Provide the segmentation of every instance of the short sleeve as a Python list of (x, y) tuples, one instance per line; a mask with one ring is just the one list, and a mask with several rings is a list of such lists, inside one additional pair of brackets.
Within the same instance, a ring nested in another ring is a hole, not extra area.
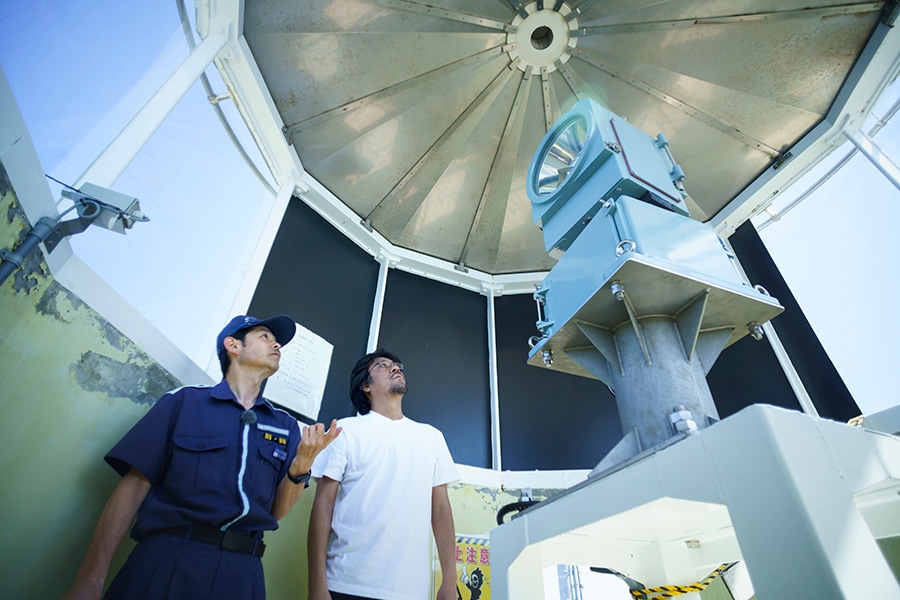
[(347, 433), (346, 428), (332, 442), (321, 451), (314, 461), (311, 471), (311, 476), (317, 480), (324, 476), (337, 481), (342, 481), (344, 476), (347, 464)]
[(131, 429), (109, 452), (104, 458), (121, 476), (127, 474), (133, 466), (153, 484), (159, 483), (163, 478), (168, 460), (168, 442), (183, 397), (177, 393), (169, 393), (162, 397)]
[(438, 430), (434, 429), (436, 449), (436, 457), (433, 482), (432, 487), (433, 487), (461, 480), (442, 433)]

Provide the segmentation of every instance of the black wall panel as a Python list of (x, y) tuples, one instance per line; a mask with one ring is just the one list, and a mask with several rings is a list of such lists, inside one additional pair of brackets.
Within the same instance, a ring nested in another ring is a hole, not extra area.
[(496, 297), (498, 367), (502, 466), (504, 470), (523, 470), (592, 469), (623, 436), (614, 397), (607, 387), (599, 381), (530, 366), (526, 362), (528, 354), (528, 338), (537, 333), (535, 323), (537, 316), (534, 299), (528, 294)]
[[(785, 307), (785, 311), (772, 321), (777, 332), (818, 412), (822, 417), (846, 422), (861, 413), (846, 386), (817, 337), (765, 247), (751, 223), (747, 221), (729, 239), (751, 283), (761, 285)], [(771, 403), (765, 396), (755, 401)], [(768, 371), (755, 375), (764, 377)]]
[(764, 339), (757, 341), (748, 335), (723, 351), (707, 376), (707, 380), (721, 420), (752, 404), (767, 404), (795, 410), (801, 410), (799, 403), (768, 341)]
[(431, 424), (442, 431), (456, 463), (491, 468), (490, 413), (490, 397), (487, 343), (487, 299), (482, 295), (398, 270), (390, 270), (388, 277), (379, 343), (399, 355), (405, 364), (409, 392), (403, 400), (404, 414), (415, 420)]
[(260, 317), (278, 314), (289, 314), (299, 323), (334, 345), (323, 401), (318, 420), (327, 423), (333, 418), (339, 418), (356, 414), (349, 398), (348, 384), (350, 372), (357, 359), (365, 354), (372, 305), (377, 284), (379, 264), (297, 198), (291, 199), (249, 309), (251, 314)]

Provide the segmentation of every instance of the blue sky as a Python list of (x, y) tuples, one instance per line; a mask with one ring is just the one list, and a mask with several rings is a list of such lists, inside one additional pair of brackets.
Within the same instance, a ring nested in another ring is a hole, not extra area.
[[(121, 236), (95, 228), (71, 239), (78, 255), (202, 367), (206, 367), (217, 324), (226, 321), (231, 309), (229, 292), (237, 286), (247, 242), (240, 234), (257, 205), (271, 201), (228, 142), (198, 82), (115, 185), (116, 190), (140, 198), (143, 210), (152, 219)], [(121, 123), (130, 101), (143, 96), (188, 53), (174, 2), (141, 0), (125, 3), (69, 1), (6, 2), (0, 10), (0, 62), (17, 98), (46, 173), (69, 182), (82, 173), (109, 128)], [(900, 363), (900, 320), (894, 307), (900, 288), (896, 260), (896, 225), (900, 220), (900, 192), (860, 154), (842, 174), (760, 234), (864, 413), (898, 405), (895, 370)], [(875, 139), (882, 149), (900, 163), (900, 123), (890, 123)], [(783, 193), (775, 208), (784, 205), (810, 185), (802, 183)], [(875, 113), (894, 102), (900, 92), (896, 83)], [(243, 126), (228, 101), (234, 127)], [(225, 91), (210, 68), (217, 92)], [(849, 148), (841, 148), (831, 157), (835, 159)]]

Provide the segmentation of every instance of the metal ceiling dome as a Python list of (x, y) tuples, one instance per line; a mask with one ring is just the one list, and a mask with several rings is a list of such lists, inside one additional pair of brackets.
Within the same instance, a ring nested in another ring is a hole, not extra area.
[(766, 169), (792, 158), (790, 147), (822, 121), (890, 3), (755, 0), (724, 3), (707, 0), (574, 0), (521, 3), (511, 0), (277, 0), (245, 0), (241, 30), (302, 167), (369, 226), (394, 245), (494, 275), (548, 270), (554, 262), (546, 253), (524, 188), (529, 162), (548, 128), (579, 99), (592, 98), (652, 136), (662, 131), (671, 142), (671, 150), (686, 173), (687, 205), (694, 219), (709, 221)]

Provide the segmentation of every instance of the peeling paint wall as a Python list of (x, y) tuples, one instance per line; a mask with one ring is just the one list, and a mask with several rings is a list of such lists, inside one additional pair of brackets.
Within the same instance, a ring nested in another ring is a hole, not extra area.
[[(4, 229), (3, 241), (9, 246), (1, 246), (11, 250), (16, 249), (27, 236), (30, 226), (20, 205), (14, 195), (6, 170), (0, 165), (0, 195), (4, 200), (0, 213), (5, 212), (6, 216), (6, 223), (9, 227), (8, 231)], [(27, 293), (39, 285), (39, 281), (49, 276), (49, 271), (39, 252), (33, 252), (26, 256), (22, 266), (17, 269), (11, 277), (15, 291)], [(9, 193), (12, 199), (7, 203), (5, 199)]]
[[(4, 598), (55, 598), (69, 585), (83, 556), (97, 519), (119, 477), (101, 459), (113, 444), (163, 393), (181, 384), (86, 304), (54, 280), (39, 251), (34, 251), (0, 287), (0, 470), (2, 477), (0, 492), (0, 596)], [(0, 248), (15, 249), (31, 228), (9, 183), (5, 168), (0, 163)], [(132, 544), (126, 542), (117, 556), (114, 569), (120, 564)]]
[[(465, 550), (466, 544), (461, 545), (460, 538), (489, 538), (491, 530), (497, 526), (498, 513), (506, 506), (520, 502), (524, 489), (505, 486), (501, 483), (496, 486), (459, 482), (448, 485), (448, 492), (454, 516), (454, 524), (457, 535), (457, 585), (458, 593), (469, 594), (463, 581), (459, 579), (461, 569), (466, 566), (471, 574), (473, 568), (479, 567), (483, 568), (484, 588), (480, 590), (484, 596), (490, 598), (491, 572), (489, 563), (485, 569), (480, 555), (471, 559)], [(561, 492), (562, 488), (536, 488), (529, 488), (529, 497), (536, 501), (542, 501)], [(438, 558), (435, 551), (433, 558), (433, 583), (435, 592), (442, 578)], [(503, 522), (508, 522), (517, 515), (518, 511), (509, 511), (504, 515)], [(478, 541), (478, 548), (483, 548)]]
[[(507, 505), (518, 502), (522, 494), (522, 489), (518, 488), (492, 487), (462, 483), (455, 483), (447, 487), (454, 513), (454, 522), (457, 533), (466, 535), (487, 536), (492, 528), (497, 526), (497, 515), (501, 508)], [(559, 493), (562, 489), (548, 489), (532, 488), (531, 497), (537, 501), (544, 500)], [(512, 512), (505, 516), (504, 522), (508, 522), (518, 513)]]

